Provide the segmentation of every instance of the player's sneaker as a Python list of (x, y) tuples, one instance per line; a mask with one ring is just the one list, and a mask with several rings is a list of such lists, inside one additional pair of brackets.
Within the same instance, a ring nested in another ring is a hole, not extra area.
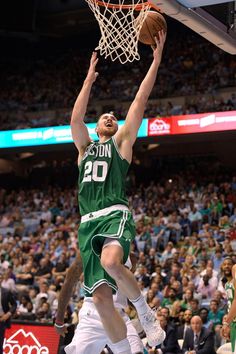
[(152, 347), (156, 346), (162, 343), (165, 339), (166, 335), (165, 331), (161, 328), (159, 321), (156, 318), (154, 312), (151, 310), (141, 317), (140, 315), (140, 321), (143, 328), (146, 334), (148, 344)]

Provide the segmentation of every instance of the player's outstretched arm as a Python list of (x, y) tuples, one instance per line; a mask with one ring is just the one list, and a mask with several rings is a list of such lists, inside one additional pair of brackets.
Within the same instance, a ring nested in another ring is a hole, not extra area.
[(90, 140), (87, 128), (84, 122), (84, 119), (87, 108), (89, 98), (92, 86), (96, 79), (98, 75), (96, 71), (96, 65), (98, 61), (97, 55), (94, 51), (91, 57), (89, 70), (80, 92), (77, 98), (73, 108), (71, 119), (71, 130), (73, 139), (76, 146), (80, 154), (83, 155), (85, 147), (89, 144)]
[(72, 295), (74, 286), (79, 280), (79, 278), (82, 272), (82, 263), (81, 258), (79, 252), (78, 252), (75, 260), (69, 268), (66, 275), (65, 281), (61, 289), (58, 300), (58, 306), (56, 319), (55, 324), (55, 328), (58, 334), (64, 336), (67, 331), (67, 329), (65, 325), (64, 324), (64, 317), (66, 309)]
[(163, 49), (166, 37), (166, 35), (163, 30), (159, 32), (159, 40), (155, 37), (156, 45), (153, 49), (153, 60), (151, 65), (144, 79), (141, 84), (134, 100), (131, 105), (127, 115), (126, 120), (124, 125), (117, 134), (119, 134), (122, 140), (124, 139), (129, 141), (133, 145), (136, 139), (138, 131), (142, 121), (146, 104), (155, 82), (159, 66), (161, 61)]

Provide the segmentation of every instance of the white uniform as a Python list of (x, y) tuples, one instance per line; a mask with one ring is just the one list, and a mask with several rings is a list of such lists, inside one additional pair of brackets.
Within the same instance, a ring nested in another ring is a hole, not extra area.
[[(66, 354), (100, 354), (107, 344), (112, 350), (112, 344), (109, 339), (104, 329), (99, 315), (91, 297), (84, 299), (83, 305), (79, 312), (79, 322), (77, 327), (73, 338), (71, 343), (64, 348)], [(125, 313), (124, 308), (127, 307), (127, 298), (118, 291), (113, 297), (115, 307), (120, 313), (127, 326), (127, 337), (131, 346), (131, 350), (132, 354), (143, 353), (143, 344), (129, 318)]]

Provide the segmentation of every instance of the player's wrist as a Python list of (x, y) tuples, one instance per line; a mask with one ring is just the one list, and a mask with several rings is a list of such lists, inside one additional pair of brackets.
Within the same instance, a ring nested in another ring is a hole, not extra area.
[(93, 79), (89, 74), (89, 77), (88, 75), (84, 81), (84, 85), (87, 85), (92, 86), (95, 80), (94, 81), (94, 77)]
[(64, 322), (62, 325), (60, 325), (55, 322), (54, 325), (56, 328), (61, 329), (65, 327), (65, 326)]
[(63, 323), (65, 322), (59, 319), (56, 319), (54, 325), (58, 328), (63, 328), (65, 324)]

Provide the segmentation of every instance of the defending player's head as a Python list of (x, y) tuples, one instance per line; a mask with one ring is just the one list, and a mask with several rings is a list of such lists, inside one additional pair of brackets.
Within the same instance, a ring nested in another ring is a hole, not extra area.
[(96, 132), (99, 138), (103, 136), (108, 137), (108, 138), (111, 137), (117, 132), (118, 128), (117, 118), (115, 117), (113, 113), (104, 113), (99, 117), (96, 128)]
[(232, 258), (230, 257), (226, 257), (221, 265), (221, 270), (223, 274), (226, 278), (230, 276), (232, 274), (231, 271), (232, 273), (232, 268), (234, 264)]

